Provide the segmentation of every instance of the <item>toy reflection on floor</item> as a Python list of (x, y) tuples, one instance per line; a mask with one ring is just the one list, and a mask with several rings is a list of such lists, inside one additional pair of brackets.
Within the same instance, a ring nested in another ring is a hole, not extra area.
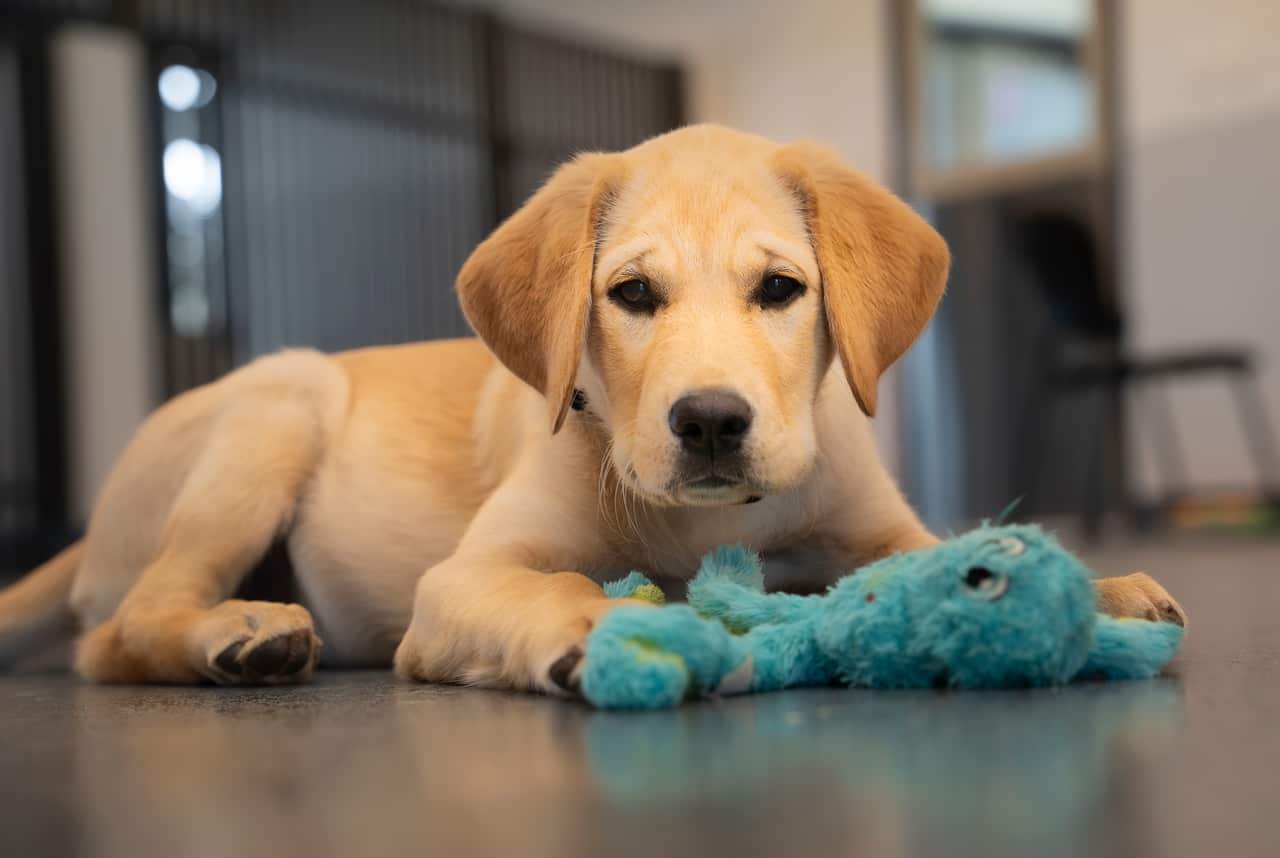
[[(929, 549), (894, 555), (843, 578), (823, 596), (765, 594), (760, 559), (742, 547), (723, 547), (708, 555), (688, 589), (689, 604), (660, 607), (624, 606), (609, 613), (589, 635), (582, 689), (587, 700), (601, 708), (646, 709), (670, 707), (690, 698), (833, 684), (875, 688), (1001, 688), (1063, 684), (1081, 678), (1128, 679), (1152, 677), (1174, 656), (1184, 629), (1169, 623), (1114, 618), (1097, 613), (1088, 570), (1052, 536), (1033, 525), (984, 526)], [(653, 592), (645, 576), (634, 573), (608, 589), (611, 596), (647, 596)]]
[(588, 712), (587, 752), (593, 778), (610, 806), (667, 813), (671, 807), (698, 807), (713, 828), (718, 820), (738, 820), (743, 807), (769, 806), (774, 819), (800, 818), (807, 822), (759, 850), (784, 854), (1082, 855), (1115, 851), (1115, 826), (1120, 825), (1126, 854), (1159, 854), (1166, 824), (1147, 810), (1151, 768), (1176, 750), (1186, 719), (1186, 704), (1177, 681), (1163, 678), (1147, 682), (1075, 684), (1064, 688), (954, 695), (917, 691), (890, 693), (828, 689), (735, 698), (721, 704), (647, 716), (605, 711)]

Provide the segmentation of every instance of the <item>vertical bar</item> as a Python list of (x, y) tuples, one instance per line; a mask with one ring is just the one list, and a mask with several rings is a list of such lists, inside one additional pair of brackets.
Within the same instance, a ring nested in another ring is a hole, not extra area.
[[(413, 315), (416, 329), (424, 338), (430, 329), (428, 322), (430, 291), (441, 287), (429, 276), (435, 238), (435, 224), (430, 220), (428, 209), (426, 158), (431, 154), (430, 141), (418, 136), (411, 148), (409, 185), (412, 201), (413, 214), (410, 222), (412, 233), (410, 261), (412, 267)], [(411, 57), (430, 56), (432, 52), (428, 50), (434, 8), (413, 6), (414, 16), (405, 29), (412, 34), (409, 50)], [(432, 96), (429, 85), (431, 76), (436, 73), (434, 64), (415, 69), (412, 103), (415, 112), (429, 112)], [(450, 107), (445, 107), (441, 112), (446, 114)]]
[(22, 250), (17, 245), (26, 239), (20, 207), (22, 176), (20, 136), (22, 121), (17, 57), (12, 45), (0, 40), (0, 298), (4, 299), (0, 311), (0, 536), (26, 525), (31, 512), (29, 494), (35, 482), (30, 470), (33, 435), (31, 431), (31, 398), (34, 370), (31, 358), (28, 300), (31, 287)]
[(69, 492), (65, 390), (63, 358), (60, 254), (55, 219), (56, 180), (53, 153), (51, 62), (48, 44), (43, 40), (25, 41), (18, 50), (25, 188), (24, 204), (27, 215), (27, 269), (31, 292), (29, 306), (35, 374), (34, 396), (35, 456), (39, 476), (36, 492), (37, 521), (44, 528), (60, 528), (67, 523)]
[(508, 214), (513, 202), (511, 198), (511, 145), (507, 116), (508, 108), (505, 87), (507, 70), (505, 60), (503, 27), (492, 15), (483, 15), (480, 19), (482, 31), (482, 49), (486, 103), (485, 137), (488, 150), (491, 188), (492, 222), (495, 226)]
[(659, 71), (660, 81), (667, 108), (666, 124), (668, 129), (674, 129), (683, 126), (686, 121), (686, 104), (685, 79), (680, 66), (670, 66)]
[(189, 386), (191, 377), (190, 368), (184, 360), (184, 343), (173, 327), (171, 318), (173, 294), (168, 258), (168, 202), (162, 171), (154, 167), (163, 163), (165, 144), (162, 113), (157, 101), (155, 86), (158, 70), (158, 60), (155, 50), (149, 47), (146, 51), (145, 70), (145, 97), (142, 102), (142, 112), (150, 140), (150, 164), (157, 179), (151, 188), (152, 206), (152, 228), (157, 239), (154, 246), (153, 265), (155, 284), (152, 300), (153, 312), (152, 321), (159, 333), (160, 349), (164, 364), (161, 375), (162, 396), (167, 399)]
[[(225, 223), (223, 253), (226, 288), (224, 327), (229, 364), (234, 366), (243, 360), (249, 339), (246, 315), (247, 303), (242, 297), (249, 278), (246, 216), (248, 175), (246, 161), (245, 104), (244, 83), (240, 73), (243, 48), (232, 56), (231, 61), (223, 64), (220, 88), (225, 126), (225, 151), (223, 157), (223, 210)], [(226, 30), (231, 22), (224, 21), (220, 29)]]

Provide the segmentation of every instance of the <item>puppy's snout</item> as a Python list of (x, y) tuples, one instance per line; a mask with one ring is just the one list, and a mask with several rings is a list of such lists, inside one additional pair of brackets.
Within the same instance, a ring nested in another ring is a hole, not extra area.
[(690, 393), (677, 400), (669, 411), (669, 425), (672, 433), (679, 438), (683, 449), (690, 453), (712, 457), (738, 451), (751, 426), (753, 414), (749, 403), (740, 396), (728, 390), (710, 389)]

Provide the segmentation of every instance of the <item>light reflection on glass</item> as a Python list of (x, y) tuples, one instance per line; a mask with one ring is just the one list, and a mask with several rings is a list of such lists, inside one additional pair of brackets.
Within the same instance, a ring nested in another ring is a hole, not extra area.
[(178, 112), (186, 111), (195, 106), (200, 97), (201, 81), (195, 70), (183, 65), (173, 65), (164, 69), (159, 76), (158, 89), (161, 100), (168, 109)]
[(186, 139), (178, 139), (166, 144), (163, 157), (163, 172), (165, 184), (169, 193), (188, 204), (197, 215), (206, 216), (213, 212), (222, 200), (221, 160), (216, 150), (209, 146)]
[(217, 90), (216, 79), (206, 71), (194, 69), (185, 65), (175, 64), (165, 68), (158, 77), (158, 89), (161, 100), (167, 109), (176, 112), (183, 112), (204, 106), (210, 102)]
[(218, 89), (216, 78), (207, 71), (180, 62), (164, 65), (156, 77), (161, 113), (160, 121), (162, 137), (161, 170), (165, 193), (168, 305), (170, 329), (181, 338), (198, 338), (216, 334), (225, 321), (225, 303), (221, 296), (224, 284), (221, 207), (223, 190), (222, 159), (218, 147), (219, 114), (213, 101)]

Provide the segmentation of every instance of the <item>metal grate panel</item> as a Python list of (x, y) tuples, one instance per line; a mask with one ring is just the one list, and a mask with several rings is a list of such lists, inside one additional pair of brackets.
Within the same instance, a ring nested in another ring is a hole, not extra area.
[[(581, 150), (622, 148), (680, 124), (679, 75), (674, 68), (619, 56), (504, 24), (484, 14), (405, 0), (258, 0), (142, 0), (137, 23), (150, 37), (173, 48), (187, 44), (217, 55), (225, 193), (227, 319), (201, 338), (210, 354), (228, 350), (236, 363), (284, 346), (309, 345), (328, 350), (467, 334), (452, 291), (453, 277), (472, 247), (543, 181), (555, 165)], [(169, 373), (174, 393), (222, 371), (212, 358)]]

